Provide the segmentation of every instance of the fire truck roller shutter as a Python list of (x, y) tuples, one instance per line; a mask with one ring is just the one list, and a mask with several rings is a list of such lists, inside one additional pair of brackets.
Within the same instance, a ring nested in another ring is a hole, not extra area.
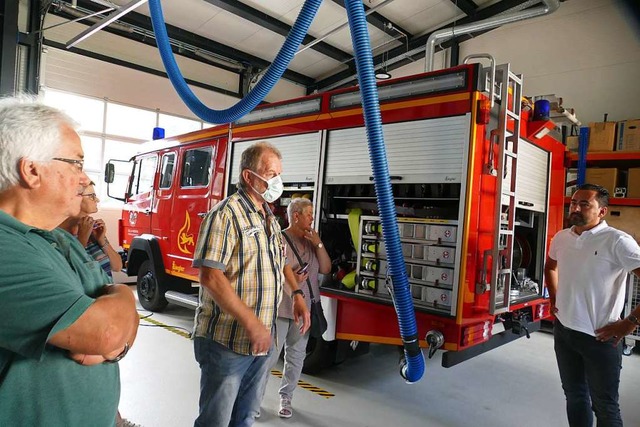
[(284, 183), (307, 183), (312, 186), (315, 183), (319, 166), (320, 148), (320, 132), (312, 132), (312, 133), (238, 142), (233, 145), (233, 154), (231, 168), (230, 182), (234, 187), (237, 182), (239, 175), (239, 165), (242, 152), (257, 141), (265, 141), (276, 147), (282, 153), (282, 179)]
[(525, 209), (543, 213), (547, 211), (547, 192), (549, 177), (550, 154), (546, 151), (525, 140), (520, 139), (518, 150), (518, 167), (516, 205), (519, 209)]
[[(465, 151), (468, 144), (470, 119), (468, 115), (388, 124), (383, 125), (384, 135), (390, 175), (402, 177), (402, 183), (460, 183), (465, 169), (464, 165)], [(329, 131), (326, 167), (326, 184), (370, 184), (371, 168), (366, 140), (365, 127)]]

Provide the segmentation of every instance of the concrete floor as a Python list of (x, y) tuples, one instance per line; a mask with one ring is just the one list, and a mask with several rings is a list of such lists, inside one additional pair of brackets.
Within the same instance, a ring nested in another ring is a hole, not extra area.
[[(286, 421), (277, 417), (279, 379), (271, 374), (262, 408), (262, 414), (255, 426), (370, 427), (386, 426), (421, 427), (512, 427), (567, 426), (562, 392), (553, 351), (553, 340), (550, 334), (539, 332), (533, 334), (530, 340), (521, 339), (449, 369), (440, 367), (441, 351), (427, 362), (424, 378), (416, 384), (407, 385), (398, 373), (396, 348), (372, 344), (370, 353), (344, 362), (315, 376), (302, 375), (301, 380), (336, 396), (326, 398), (299, 386), (293, 400), (294, 416)], [(194, 359), (191, 341), (179, 334), (180, 330), (169, 331), (150, 322), (192, 329), (193, 310), (170, 305), (162, 315), (157, 313), (142, 322), (138, 337), (130, 353), (121, 363), (122, 393), (120, 409), (123, 416), (146, 427), (191, 427), (196, 416), (199, 391), (199, 369)], [(640, 426), (640, 355), (636, 352), (623, 360), (620, 402), (626, 427)]]

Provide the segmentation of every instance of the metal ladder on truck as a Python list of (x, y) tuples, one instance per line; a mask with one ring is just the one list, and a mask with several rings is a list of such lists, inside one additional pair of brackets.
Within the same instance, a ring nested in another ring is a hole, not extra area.
[(512, 264), (515, 235), (516, 212), (516, 186), (518, 151), (521, 121), (522, 76), (514, 74), (510, 69), (510, 64), (497, 65), (495, 81), (499, 83), (500, 100), (498, 122), (498, 127), (492, 134), (498, 149), (498, 158), (496, 198), (495, 210), (496, 214), (495, 232), (492, 253), (492, 268), (490, 292), (490, 314), (499, 314), (509, 311), (511, 286), (513, 278)]

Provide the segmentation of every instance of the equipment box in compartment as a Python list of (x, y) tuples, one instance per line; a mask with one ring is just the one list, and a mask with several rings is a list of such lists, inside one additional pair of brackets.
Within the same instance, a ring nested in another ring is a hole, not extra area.
[(454, 270), (452, 269), (427, 266), (428, 267), (424, 267), (425, 273), (423, 277), (425, 281), (434, 283), (437, 285), (452, 285), (453, 283)]
[(452, 302), (451, 301), (451, 291), (446, 289), (436, 288), (427, 286), (423, 288), (423, 301), (426, 303), (435, 307), (450, 307)]
[(426, 256), (427, 261), (436, 263), (441, 264), (451, 264), (455, 262), (455, 248), (450, 247), (434, 246), (429, 246)]
[(450, 226), (430, 225), (428, 229), (428, 235), (427, 239), (437, 241), (449, 243), (455, 243), (456, 241), (457, 235), (456, 231), (458, 227)]

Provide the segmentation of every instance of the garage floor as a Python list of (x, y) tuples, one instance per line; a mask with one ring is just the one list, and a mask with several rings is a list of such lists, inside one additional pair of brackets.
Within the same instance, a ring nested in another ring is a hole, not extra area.
[[(449, 369), (440, 367), (440, 352), (427, 362), (425, 376), (417, 384), (407, 385), (398, 374), (396, 348), (374, 344), (369, 354), (348, 360), (316, 376), (303, 375), (301, 380), (309, 383), (307, 389), (298, 387), (293, 400), (294, 414), (288, 421), (277, 417), (279, 378), (271, 375), (257, 426), (361, 427), (366, 426), (441, 427), (513, 427), (566, 426), (563, 397), (554, 357), (552, 335), (542, 332), (532, 334), (531, 340), (521, 339)], [(156, 313), (141, 322), (137, 340), (129, 354), (121, 363), (122, 393), (120, 409), (123, 416), (146, 427), (173, 427), (192, 426), (197, 413), (199, 390), (199, 369), (193, 357), (192, 343), (177, 329), (169, 330), (157, 324), (174, 326), (192, 331), (193, 310), (171, 305), (161, 314)], [(640, 354), (636, 352), (624, 358), (621, 385), (621, 406), (626, 427), (640, 426)], [(315, 388), (335, 395), (328, 398), (309, 390)], [(142, 316), (151, 314), (140, 310)], [(283, 369), (280, 363), (275, 369)]]

